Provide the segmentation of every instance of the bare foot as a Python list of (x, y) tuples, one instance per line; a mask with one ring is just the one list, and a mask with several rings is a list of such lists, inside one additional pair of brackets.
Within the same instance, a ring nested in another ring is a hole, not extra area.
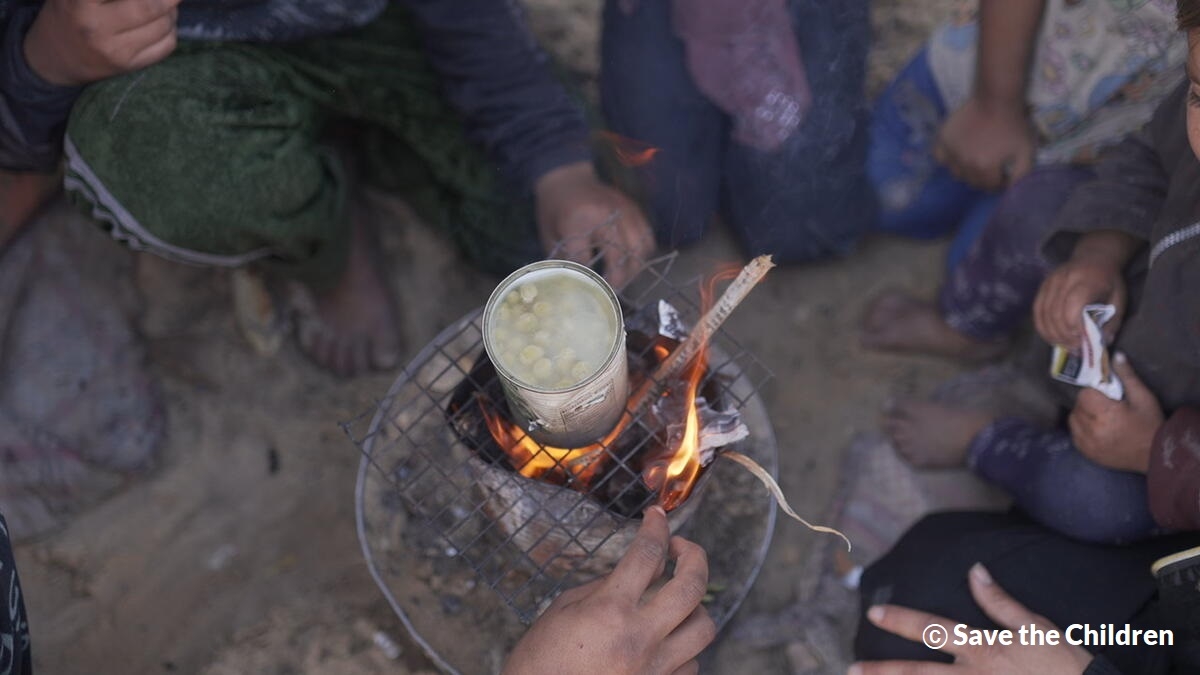
[(983, 342), (960, 333), (944, 321), (936, 306), (932, 303), (920, 300), (903, 291), (889, 290), (874, 299), (868, 309), (861, 328), (860, 337), (862, 345), (868, 349), (949, 357), (978, 362), (996, 359), (1004, 354), (1009, 346), (1007, 340)]
[(300, 346), (317, 364), (341, 376), (349, 377), (373, 370), (384, 370), (397, 366), (400, 354), (400, 339), (396, 302), (381, 273), (373, 252), (363, 212), (352, 213), (353, 223), (349, 255), (344, 275), (333, 288), (318, 292), (293, 282), (293, 305), (297, 311), (297, 329)]
[(949, 468), (964, 465), (969, 444), (981, 431), (995, 420), (995, 415), (980, 411), (966, 410), (934, 402), (916, 401), (897, 404), (885, 412), (882, 427), (899, 453), (912, 465), (921, 468)]

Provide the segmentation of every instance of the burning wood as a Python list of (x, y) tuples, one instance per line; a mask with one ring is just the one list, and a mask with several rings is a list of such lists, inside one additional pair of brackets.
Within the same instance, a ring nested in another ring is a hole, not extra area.
[[(654, 373), (633, 395), (633, 415), (637, 414), (641, 407), (656, 398), (677, 377), (684, 367), (708, 345), (712, 337), (733, 311), (765, 276), (767, 272), (775, 266), (770, 255), (763, 255), (755, 258), (741, 270), (716, 303), (710, 305), (703, 316), (687, 337), (662, 363)], [(709, 305), (714, 284), (722, 280), (721, 275), (716, 275), (705, 290), (705, 305)]]
[[(723, 454), (747, 468), (767, 486), (786, 513), (816, 531), (838, 533), (828, 528), (810, 525), (792, 511), (772, 477), (749, 458), (726, 449), (749, 435), (737, 412), (724, 401), (719, 376), (707, 367), (712, 338), (729, 316), (774, 265), (769, 255), (757, 257), (742, 269), (715, 302), (715, 285), (734, 274), (717, 275), (701, 290), (703, 316), (681, 340), (677, 314), (667, 303), (659, 303), (652, 329), (632, 327), (647, 309), (627, 318), (631, 395), (617, 424), (599, 441), (576, 449), (546, 446), (533, 439), (505, 413), (506, 400), (499, 387), (483, 391), (470, 385), (468, 394), (453, 401), (449, 410), (460, 436), (479, 451), (479, 459), (468, 464), (483, 497), (481, 508), (539, 567), (570, 565), (598, 573), (605, 572), (627, 546), (635, 531), (625, 519), (637, 516), (648, 503), (655, 500), (668, 511), (674, 528), (682, 524), (699, 501), (691, 498), (713, 460)], [(495, 382), (495, 371), (484, 357), (465, 381)], [(477, 410), (477, 415), (462, 415), (463, 409)]]
[[(657, 403), (677, 384), (682, 372), (687, 368), (685, 392), (671, 392), (690, 405), (685, 414), (685, 428), (673, 455), (665, 462), (661, 458), (646, 471), (647, 483), (660, 494), (660, 505), (669, 511), (686, 498), (701, 468), (699, 435), (700, 427), (695, 405), (698, 384), (706, 372), (707, 349), (712, 337), (734, 310), (774, 266), (770, 255), (762, 255), (755, 258), (741, 270), (715, 303), (713, 299), (716, 284), (729, 276), (718, 274), (702, 289), (702, 305), (706, 311), (689, 334), (675, 349), (668, 352), (650, 377), (646, 378), (634, 391), (626, 411), (614, 431), (617, 436), (634, 420), (640, 419), (648, 407)], [(603, 459), (603, 445), (568, 459), (571, 470), (583, 472), (590, 470), (591, 465)]]
[[(722, 378), (708, 378), (707, 364), (697, 359), (688, 374), (688, 381), (677, 379), (674, 392), (657, 398), (636, 418), (627, 415), (602, 441), (579, 448), (561, 448), (540, 444), (512, 420), (505, 409), (508, 400), (495, 388), (457, 397), (449, 409), (460, 435), (487, 457), (502, 461), (522, 476), (575, 489), (605, 504), (624, 494), (616, 510), (627, 516), (636, 516), (659, 490), (666, 466), (677, 456), (700, 458), (696, 470), (711, 461), (715, 449), (745, 438), (749, 433), (725, 398)], [(678, 341), (663, 334), (658, 327), (676, 312), (667, 303), (660, 303), (656, 318), (648, 318), (654, 311), (648, 307), (632, 315), (637, 324), (627, 331), (630, 377), (635, 385), (649, 377)], [(491, 363), (482, 359), (468, 378), (475, 382), (489, 382), (494, 378)], [(463, 408), (478, 410), (481, 415), (464, 414)], [(481, 418), (486, 429), (475, 428), (476, 420)]]

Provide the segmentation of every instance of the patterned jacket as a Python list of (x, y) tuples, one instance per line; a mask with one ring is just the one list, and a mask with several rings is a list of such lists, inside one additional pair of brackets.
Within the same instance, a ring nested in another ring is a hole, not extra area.
[(1123, 231), (1146, 243), (1126, 270), (1130, 301), (1115, 347), (1126, 353), (1135, 371), (1159, 400), (1167, 416), (1154, 441), (1148, 479), (1150, 505), (1155, 519), (1164, 527), (1180, 530), (1200, 530), (1200, 292), (1200, 165), (1188, 142), (1186, 119), (1188, 85), (1186, 81), (1161, 103), (1152, 120), (1141, 130), (1110, 150), (1096, 166), (1097, 178), (1076, 190), (1061, 211), (1043, 250), (1052, 261), (1066, 259), (1079, 235), (1093, 230), (1112, 229)]

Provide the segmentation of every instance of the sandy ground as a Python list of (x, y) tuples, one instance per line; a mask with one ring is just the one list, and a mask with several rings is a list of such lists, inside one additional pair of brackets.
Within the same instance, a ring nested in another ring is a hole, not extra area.
[[(39, 673), (416, 673), (430, 670), (367, 575), (355, 535), (352, 499), (357, 453), (337, 424), (369, 408), (393, 380), (388, 374), (341, 382), (315, 369), (288, 343), (272, 357), (256, 353), (238, 331), (231, 308), (230, 277), (224, 272), (186, 268), (140, 255), (135, 283), (146, 301), (141, 327), (169, 406), (169, 437), (157, 470), (75, 519), (66, 529), (17, 549), (30, 613)], [(836, 483), (839, 453), (855, 433), (874, 427), (880, 405), (887, 397), (925, 390), (950, 370), (931, 362), (874, 355), (858, 349), (854, 331), (866, 300), (886, 285), (897, 284), (932, 292), (940, 273), (941, 247), (873, 237), (846, 261), (775, 271), (739, 310), (731, 332), (777, 375), (764, 393), (781, 447), (781, 484), (800, 513), (821, 514)], [(390, 279), (401, 299), (409, 355), (455, 318), (483, 302), (494, 281), (463, 265), (447, 242), (403, 214), (393, 216), (385, 238)], [(871, 63), (871, 89), (877, 91), (951, 1), (879, 0), (875, 9), (879, 42)], [(538, 31), (583, 77), (594, 72), (598, 0), (538, 1), (533, 16)], [(794, 601), (797, 571), (815, 536), (791, 522), (780, 522), (766, 566), (742, 612), (778, 609)], [(755, 651), (726, 638), (713, 647), (713, 672), (790, 672), (783, 649)], [(715, 232), (678, 262), (682, 271), (702, 272), (739, 256), (723, 233)], [(402, 648), (395, 661), (370, 639), (376, 631), (388, 635)], [(112, 245), (97, 255), (128, 255)]]

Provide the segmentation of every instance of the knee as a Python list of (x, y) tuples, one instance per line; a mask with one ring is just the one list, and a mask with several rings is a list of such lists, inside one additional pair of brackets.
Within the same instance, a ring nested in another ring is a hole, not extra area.
[[(817, 120), (809, 120), (796, 137), (774, 152), (766, 153), (743, 147), (732, 150), (726, 164), (725, 181), (731, 223), (751, 253), (772, 253), (783, 263), (799, 263), (847, 253), (864, 233), (873, 227), (878, 216), (876, 194), (865, 173), (866, 128), (853, 114), (826, 129)], [(825, 129), (820, 134), (810, 130), (809, 121), (815, 125), (811, 129)]]
[(716, 213), (720, 179), (716, 160), (704, 154), (682, 156), (670, 149), (663, 149), (650, 164), (630, 171), (634, 189), (646, 210), (660, 244), (670, 248), (690, 245), (700, 240)]
[(748, 254), (752, 256), (769, 254), (777, 264), (798, 264), (842, 256), (851, 251), (866, 228), (857, 226), (847, 220), (841, 223), (817, 222), (808, 219), (796, 220), (791, 222), (779, 221), (743, 223), (739, 228), (746, 231), (743, 242)]
[(927, 516), (907, 531), (893, 549), (869, 567), (863, 575), (861, 587), (863, 610), (854, 643), (855, 657), (862, 660), (927, 660), (940, 658), (918, 643), (911, 642), (875, 627), (865, 616), (865, 611), (872, 605), (890, 603), (917, 606), (928, 611), (937, 611), (946, 609), (934, 605), (931, 599), (944, 597), (947, 576), (939, 564), (953, 557), (943, 548), (950, 545), (952, 533), (961, 531), (963, 524), (980, 518), (981, 514), (969, 513), (942, 513)]
[(998, 235), (1013, 241), (1020, 241), (1022, 245), (1036, 246), (1053, 221), (1053, 217), (1065, 203), (1074, 189), (1086, 181), (1093, 175), (1090, 170), (1076, 167), (1048, 167), (1034, 171), (1012, 184), (1003, 194), (992, 217), (992, 224), (988, 227), (994, 236)]
[(789, 185), (761, 183), (769, 188), (765, 190), (753, 189), (731, 198), (730, 217), (733, 225), (749, 254), (772, 254), (779, 264), (803, 263), (848, 254), (864, 234), (872, 228), (877, 218), (876, 196), (861, 173), (845, 175), (840, 183), (831, 184), (819, 181), (805, 185), (798, 182)]
[(1064, 480), (1062, 476), (1047, 475), (1037, 486), (1044, 498), (1037, 510), (1045, 525), (1073, 539), (1096, 544), (1126, 544), (1150, 536), (1157, 528), (1149, 509), (1144, 477), (1109, 470), (1093, 465), (1073, 467), (1070, 472), (1071, 478)]
[(663, 107), (663, 101), (678, 100), (680, 92), (688, 94), (687, 99), (700, 97), (690, 83), (690, 77), (685, 66), (683, 45), (673, 32), (670, 17), (670, 4), (663, 2), (640, 2), (628, 12), (621, 8), (622, 2), (610, 0), (605, 5), (600, 51), (601, 60), (600, 81), (601, 103), (608, 123), (617, 127), (623, 117)]
[(688, 246), (696, 243), (702, 238), (715, 214), (715, 205), (693, 192), (676, 189), (672, 189), (652, 194), (650, 208), (656, 236), (661, 246), (669, 249)]
[(1143, 518), (1135, 511), (1125, 511), (1113, 509), (1100, 509), (1090, 513), (1068, 512), (1047, 522), (1047, 526), (1070, 538), (1087, 543), (1106, 545), (1125, 545), (1151, 536), (1157, 531), (1153, 519)]

